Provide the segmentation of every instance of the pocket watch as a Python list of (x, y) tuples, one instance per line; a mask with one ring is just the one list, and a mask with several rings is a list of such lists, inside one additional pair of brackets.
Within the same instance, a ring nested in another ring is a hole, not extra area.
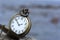
[(23, 9), (17, 14), (11, 18), (11, 21), (10, 19), (8, 26), (9, 24), (9, 29), (7, 29), (4, 27), (1, 29), (6, 32), (9, 37), (15, 39), (23, 38), (26, 34), (28, 34), (31, 28), (31, 21), (29, 17), (28, 16), (29, 14), (28, 9), (25, 8)]

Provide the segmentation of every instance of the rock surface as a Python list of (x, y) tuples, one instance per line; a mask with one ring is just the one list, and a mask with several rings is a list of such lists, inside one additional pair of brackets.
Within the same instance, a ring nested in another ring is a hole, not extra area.
[[(3, 31), (2, 34), (0, 36), (0, 40), (15, 40), (10, 38), (9, 38)], [(27, 36), (23, 38), (18, 39), (21, 40), (37, 40), (33, 37), (29, 37)]]

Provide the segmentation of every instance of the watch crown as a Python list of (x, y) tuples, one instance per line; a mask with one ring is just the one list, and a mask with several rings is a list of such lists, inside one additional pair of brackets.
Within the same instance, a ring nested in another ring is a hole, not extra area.
[(25, 8), (24, 8), (20, 11), (20, 15), (26, 17), (29, 15), (29, 9)]

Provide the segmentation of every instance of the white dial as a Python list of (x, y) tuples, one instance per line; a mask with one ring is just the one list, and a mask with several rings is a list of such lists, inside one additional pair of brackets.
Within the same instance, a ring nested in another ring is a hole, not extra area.
[(12, 21), (11, 22), (10, 26), (12, 31), (17, 34), (21, 34), (26, 31), (26, 30), (28, 26), (28, 19), (25, 17), (23, 17), (19, 15), (15, 17), (14, 17)]

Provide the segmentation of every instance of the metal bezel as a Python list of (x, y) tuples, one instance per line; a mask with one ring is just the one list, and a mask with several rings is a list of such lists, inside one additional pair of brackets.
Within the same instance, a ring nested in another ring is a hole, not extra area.
[(11, 23), (11, 22), (13, 19), (14, 18), (18, 15), (21, 16), (20, 14), (15, 14), (17, 15), (13, 16), (9, 22), (9, 29), (12, 33), (14, 35), (17, 37), (22, 37), (29, 33), (29, 32), (31, 28), (31, 19), (30, 21), (29, 17), (25, 17), (28, 19), (28, 26), (27, 24), (28, 28), (27, 26), (26, 31), (21, 34), (18, 34), (14, 33), (11, 29), (11, 25), (10, 27)]

